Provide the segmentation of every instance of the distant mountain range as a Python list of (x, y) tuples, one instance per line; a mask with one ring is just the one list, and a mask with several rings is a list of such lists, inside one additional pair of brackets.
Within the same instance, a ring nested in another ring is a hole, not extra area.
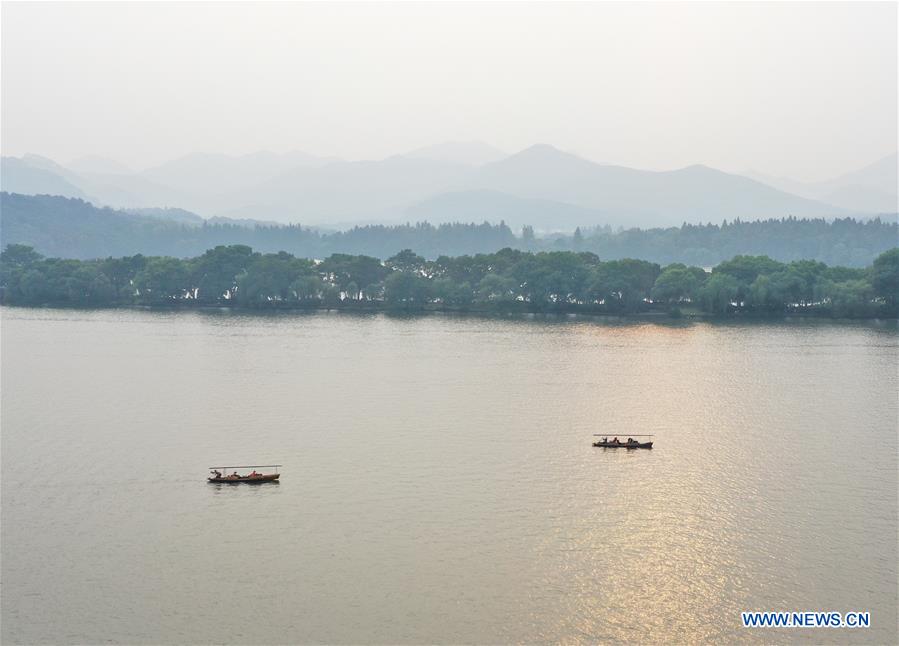
[(23, 194), (45, 194), (84, 199), (89, 198), (81, 189), (66, 178), (63, 173), (34, 163), (33, 156), (26, 156), (22, 158), (4, 157), (0, 161), (0, 183), (5, 191), (7, 187), (16, 192)]
[(85, 199), (99, 206), (146, 210), (155, 217), (171, 217), (185, 224), (184, 211), (201, 218), (225, 217), (252, 223), (257, 220), (335, 227), (374, 222), (504, 220), (514, 227), (529, 224), (542, 231), (561, 231), (600, 225), (647, 227), (739, 219), (858, 216), (896, 213), (896, 154), (828, 182), (807, 184), (750, 173), (743, 177), (699, 165), (661, 173), (596, 163), (546, 145), (535, 145), (512, 156), (481, 142), (456, 142), (426, 147), (381, 160), (348, 161), (296, 152), (281, 154), (262, 152), (249, 155), (192, 154), (143, 171), (134, 171), (111, 159), (84, 157), (65, 166), (41, 156), (3, 157), (0, 179), (1, 190), (24, 194), (46, 194)]
[(802, 182), (786, 178), (774, 177), (751, 171), (745, 172), (747, 176), (787, 192), (807, 198), (821, 201), (850, 210), (863, 211), (878, 213), (895, 213), (897, 209), (897, 177), (899, 177), (899, 155), (893, 153), (863, 168), (826, 181), (813, 183)]

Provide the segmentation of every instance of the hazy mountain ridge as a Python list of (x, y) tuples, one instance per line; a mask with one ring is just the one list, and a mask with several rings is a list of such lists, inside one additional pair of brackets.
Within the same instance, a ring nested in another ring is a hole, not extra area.
[(319, 224), (342, 220), (357, 220), (368, 219), (397, 220), (406, 205), (440, 191), (459, 180), (471, 170), (469, 166), (447, 162), (393, 156), (383, 160), (369, 161), (336, 162), (316, 168), (299, 169), (280, 175), (250, 189), (227, 195), (228, 203), (253, 204), (253, 211), (238, 208), (223, 211), (224, 215), (235, 217), (263, 217), (284, 221), (299, 221)]
[(41, 194), (55, 195), (72, 198), (89, 199), (83, 191), (57, 172), (30, 164), (24, 159), (9, 157), (3, 157), (0, 161), (0, 181), (5, 191), (6, 187), (21, 193), (34, 195)]
[(645, 226), (662, 226), (678, 224), (684, 220), (693, 222), (731, 218), (755, 219), (793, 215), (797, 217), (831, 217), (845, 214), (844, 210), (788, 194), (750, 179), (698, 165), (672, 171), (646, 171), (618, 166), (597, 164), (546, 145), (536, 145), (501, 161), (486, 165), (477, 170), (470, 184), (470, 188), (488, 188), (523, 197), (560, 201), (608, 213), (609, 223)]
[(265, 151), (236, 156), (220, 154), (193, 153), (144, 170), (141, 174), (149, 180), (192, 194), (220, 194), (264, 183), (270, 179), (299, 168), (314, 168), (341, 160), (329, 157), (320, 157), (297, 151), (281, 154)]
[(800, 196), (823, 201), (840, 207), (876, 213), (896, 213), (899, 204), (899, 153), (892, 153), (862, 168), (822, 182), (803, 182), (787, 178), (770, 176), (753, 171), (747, 171), (746, 175), (762, 182)]
[(135, 172), (131, 168), (117, 161), (100, 156), (94, 155), (86, 155), (73, 160), (66, 164), (67, 168), (76, 173), (118, 174), (127, 174)]
[[(781, 217), (838, 217), (848, 215), (871, 215), (884, 209), (847, 208), (809, 197), (811, 189), (798, 188), (803, 195), (758, 180), (697, 165), (671, 171), (648, 171), (590, 161), (541, 143), (509, 156), (481, 142), (458, 142), (431, 146), (379, 160), (347, 161), (295, 152), (282, 154), (263, 152), (237, 156), (195, 153), (139, 172), (95, 172), (126, 168), (113, 160), (91, 157), (76, 160), (80, 173), (41, 156), (3, 157), (2, 190), (26, 194), (56, 194), (119, 208), (181, 208), (207, 218), (213, 217), (305, 223), (323, 226), (369, 222), (401, 222), (411, 218), (434, 222), (482, 220), (529, 224), (543, 231), (571, 230), (576, 226), (668, 226), (694, 222)], [(889, 185), (890, 170), (895, 166), (895, 155), (826, 183), (830, 195), (841, 204), (889, 205), (889, 194), (872, 201), (872, 192)]]

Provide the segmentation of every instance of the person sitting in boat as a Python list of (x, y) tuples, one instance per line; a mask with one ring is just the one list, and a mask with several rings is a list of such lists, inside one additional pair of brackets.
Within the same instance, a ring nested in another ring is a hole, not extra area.
[(213, 470), (212, 472), (214, 476), (216, 479), (220, 479), (222, 477), (222, 473), (217, 470)]
[(636, 440), (632, 438), (629, 437), (627, 440), (627, 444), (635, 444), (636, 442)]
[(611, 443), (618, 444), (620, 444), (620, 440), (616, 437), (614, 437)]
[(255, 469), (253, 471), (248, 477), (254, 477), (262, 475), (258, 473), (257, 473)]
[(235, 470), (230, 477), (233, 478), (239, 478), (241, 477)]

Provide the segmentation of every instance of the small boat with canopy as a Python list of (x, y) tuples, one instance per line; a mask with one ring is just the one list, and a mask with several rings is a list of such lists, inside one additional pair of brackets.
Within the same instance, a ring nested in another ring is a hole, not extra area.
[[(256, 484), (258, 483), (278, 481), (280, 476), (279, 470), (282, 465), (243, 465), (241, 466), (229, 466), (209, 467), (210, 471), (210, 476), (206, 479), (211, 483), (237, 484), (242, 483)], [(252, 472), (243, 474), (238, 473), (238, 470), (252, 469)], [(266, 473), (257, 471), (257, 469), (272, 469), (273, 472)]]
[(641, 437), (653, 437), (653, 435), (636, 435), (628, 437), (626, 441), (621, 441), (615, 436), (611, 441), (607, 435), (593, 434), (602, 439), (593, 443), (594, 447), (610, 448), (643, 449), (651, 449), (653, 445), (653, 441), (641, 441), (634, 438)]

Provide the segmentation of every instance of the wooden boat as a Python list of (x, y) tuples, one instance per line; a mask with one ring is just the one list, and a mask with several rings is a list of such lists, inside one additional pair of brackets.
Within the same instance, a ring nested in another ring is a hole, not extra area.
[[(209, 467), (213, 475), (207, 478), (207, 481), (211, 483), (233, 484), (244, 483), (255, 484), (260, 483), (278, 481), (280, 476), (277, 470), (281, 465), (246, 465), (242, 466)], [(238, 469), (246, 469), (248, 468), (254, 469), (253, 474), (241, 475), (224, 475), (230, 470), (235, 470), (233, 473)], [(275, 473), (255, 473), (255, 468), (271, 468), (275, 469)]]
[(632, 438), (637, 437), (653, 437), (653, 435), (643, 435), (629, 436), (627, 440), (623, 442), (619, 440), (618, 442), (613, 442), (609, 440), (607, 435), (594, 434), (595, 436), (603, 438), (600, 440), (593, 443), (593, 447), (612, 448), (619, 448), (634, 449), (638, 448), (647, 449), (651, 449), (653, 445), (653, 441), (641, 442)]
[(254, 476), (246, 476), (236, 477), (232, 476), (212, 477), (207, 478), (208, 482), (219, 483), (234, 484), (243, 482), (250, 483), (257, 483), (275, 481), (279, 479), (279, 474), (261, 474)]
[(607, 442), (598, 442), (594, 442), (593, 447), (616, 448), (637, 449), (635, 448), (651, 449), (653, 445), (653, 441), (645, 442), (619, 443)]

